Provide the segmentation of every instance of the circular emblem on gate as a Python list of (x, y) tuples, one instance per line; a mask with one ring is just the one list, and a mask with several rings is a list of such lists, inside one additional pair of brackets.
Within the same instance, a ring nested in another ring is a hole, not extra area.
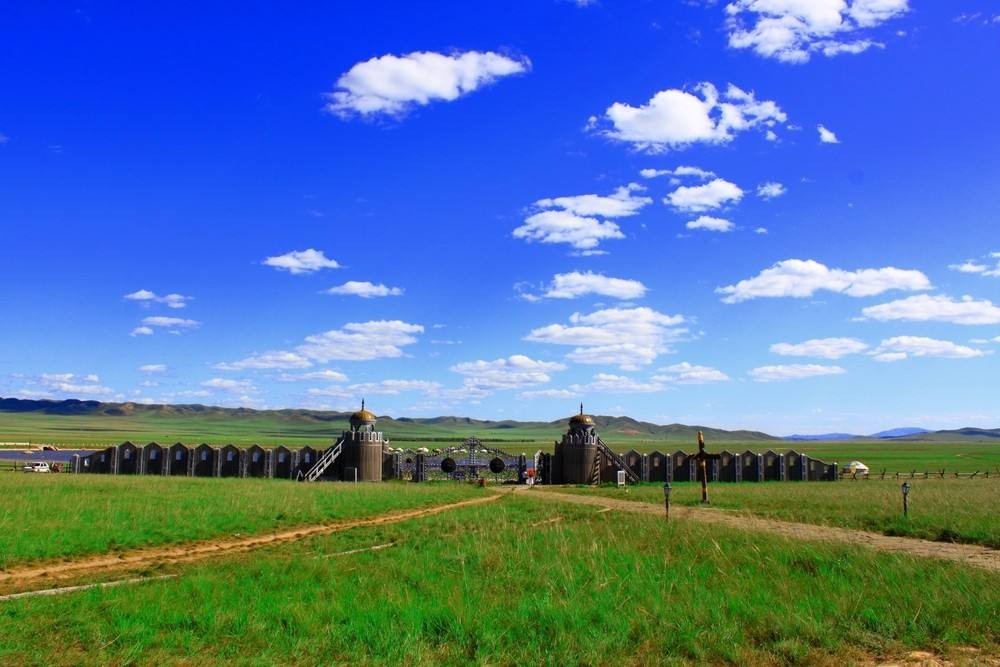
[(457, 467), (457, 465), (454, 459), (450, 457), (445, 457), (441, 462), (440, 467), (443, 472), (447, 473), (451, 473), (455, 471)]
[(489, 466), (490, 471), (496, 474), (502, 473), (505, 470), (506, 466), (505, 462), (499, 457), (495, 457), (490, 461)]

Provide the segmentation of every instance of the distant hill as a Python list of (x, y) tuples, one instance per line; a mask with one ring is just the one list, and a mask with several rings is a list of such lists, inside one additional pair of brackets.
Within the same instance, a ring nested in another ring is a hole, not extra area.
[(846, 433), (828, 433), (812, 435), (807, 435), (797, 434), (784, 437), (785, 440), (800, 441), (841, 441), (857, 439), (892, 439), (907, 438), (918, 435), (931, 432), (926, 429), (914, 427), (901, 427), (882, 431), (868, 435), (861, 435)]
[[(20, 415), (18, 431), (8, 431), (0, 423), (0, 437), (18, 435), (37, 441), (55, 434), (71, 435), (76, 429), (99, 440), (101, 433), (110, 438), (126, 437), (167, 439), (189, 437), (257, 438), (264, 442), (279, 438), (328, 438), (346, 427), (350, 413), (299, 409), (261, 410), (188, 404), (178, 405), (152, 405), (133, 403), (107, 403), (72, 399), (59, 401), (0, 398), (0, 413)], [(544, 441), (557, 438), (566, 429), (568, 418), (546, 422), (524, 422), (512, 420), (486, 420), (455, 416), (417, 418), (380, 415), (379, 428), (396, 440), (435, 440), (468, 435), (512, 441)], [(670, 441), (694, 443), (700, 429), (710, 442), (778, 440), (766, 433), (743, 430), (729, 431), (705, 426), (676, 424), (660, 425), (631, 418), (595, 415), (594, 419), (599, 433), (608, 441), (637, 440)]]
[(994, 429), (986, 429), (971, 427), (966, 427), (960, 429), (929, 432), (922, 433), (907, 437), (908, 440), (932, 441), (942, 441), (972, 439), (981, 440), (995, 440), (1000, 439), (1000, 428)]
[[(133, 403), (107, 403), (85, 400), (31, 400), (0, 397), (0, 441), (78, 444), (113, 442), (128, 439), (136, 441), (235, 443), (314, 443), (330, 441), (347, 427), (350, 412), (299, 409), (261, 410), (188, 404), (174, 405), (152, 405)], [(866, 436), (845, 433), (799, 434), (780, 439), (760, 431), (740, 430), (731, 431), (699, 425), (671, 424), (661, 425), (625, 417), (595, 415), (594, 419), (600, 435), (609, 442), (664, 442), (693, 444), (700, 429), (710, 444), (727, 442), (884, 440), (929, 441), (1000, 440), (1000, 429), (967, 428), (934, 432), (907, 426)], [(488, 441), (552, 444), (566, 430), (568, 418), (551, 421), (486, 420), (457, 416), (417, 418), (380, 415), (378, 425), (394, 442), (445, 441), (474, 435)]]
[(784, 440), (797, 441), (838, 441), (855, 439), (861, 437), (853, 434), (843, 433), (824, 433), (826, 434), (807, 435), (797, 434), (783, 437)]
[(878, 432), (869, 437), (884, 439), (907, 437), (930, 432), (928, 429), (926, 429), (915, 427), (901, 427)]

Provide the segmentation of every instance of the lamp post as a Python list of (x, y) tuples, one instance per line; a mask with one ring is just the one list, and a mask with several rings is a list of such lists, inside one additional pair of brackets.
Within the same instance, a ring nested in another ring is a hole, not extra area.
[(665, 501), (665, 516), (666, 520), (670, 520), (669, 519), (670, 494), (672, 489), (669, 481), (665, 481), (663, 486), (663, 490)]
[(903, 500), (903, 509), (904, 517), (908, 517), (908, 500), (907, 502), (908, 495), (911, 489), (909, 482), (905, 482), (901, 485), (901, 489)]

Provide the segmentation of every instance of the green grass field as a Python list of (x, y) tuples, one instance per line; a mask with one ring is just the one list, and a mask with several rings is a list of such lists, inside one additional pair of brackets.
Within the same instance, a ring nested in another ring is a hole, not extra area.
[[(709, 484), (710, 507), (714, 509), (747, 511), (752, 514), (789, 521), (864, 529), (889, 535), (907, 536), (933, 540), (971, 543), (1000, 548), (1000, 477), (987, 479), (950, 479), (908, 480), (912, 486), (909, 498), (909, 517), (902, 517), (900, 484), (895, 481), (783, 482), (728, 484), (719, 483)], [(550, 491), (588, 494), (663, 505), (662, 484), (643, 484), (622, 489), (607, 485), (600, 487), (537, 487), (542, 492)], [(671, 505), (700, 506), (700, 483), (676, 483), (672, 485)]]
[(304, 484), (280, 480), (103, 476), (93, 475), (31, 475), (3, 472), (0, 479), (0, 569), (30, 560), (59, 558), (138, 547), (240, 534), (262, 533), (292, 526), (379, 514), (391, 510), (449, 502), (484, 493), (468, 485), (395, 483), (383, 485)]
[[(148, 413), (114, 416), (99, 414), (55, 415), (33, 412), (0, 412), (0, 442), (26, 442), (63, 445), (94, 445), (115, 443), (130, 440), (134, 442), (175, 442), (221, 444), (317, 445), (334, 439), (349, 426), (346, 417), (326, 421), (310, 421), (294, 415), (284, 416), (274, 412), (248, 412), (237, 417), (227, 412), (209, 412), (205, 414), (164, 415)], [(459, 441), (473, 435), (495, 441), (543, 443), (549, 445), (560, 436), (559, 430), (538, 426), (524, 425), (515, 429), (497, 428), (489, 429), (461, 423), (440, 424), (419, 424), (393, 421), (388, 436), (393, 439), (419, 441), (422, 446), (435, 442)]]
[[(207, 410), (203, 413), (167, 414), (145, 411), (119, 415), (95, 414), (56, 415), (39, 412), (0, 412), (0, 442), (25, 442), (88, 447), (106, 446), (129, 440), (141, 444), (149, 442), (194, 444), (205, 442), (218, 446), (231, 443), (243, 446), (252, 444), (326, 447), (347, 427), (346, 419), (338, 418), (327, 421), (308, 419), (297, 413)], [(856, 459), (868, 464), (873, 472), (937, 471), (964, 472), (986, 471), (1000, 475), (1000, 440), (966, 440), (958, 442), (932, 442), (899, 440), (815, 442), (797, 442), (777, 440), (715, 441), (709, 438), (710, 451), (764, 451), (770, 448), (780, 451), (797, 450), (822, 460), (844, 464)], [(489, 428), (459, 420), (440, 423), (416, 423), (404, 420), (385, 420), (380, 424), (393, 446), (439, 448), (460, 443), (464, 438), (475, 436), (510, 452), (532, 454), (539, 450), (550, 451), (565, 429), (565, 425), (526, 423), (495, 425)], [(621, 453), (632, 448), (640, 452), (697, 451), (694, 436), (679, 441), (676, 434), (666, 432), (660, 437), (620, 428), (601, 433), (606, 442)]]
[[(929, 649), (949, 656), (968, 646), (995, 656), (1000, 640), (1000, 577), (959, 565), (713, 529), (692, 522), (665, 522), (651, 516), (596, 512), (590, 508), (506, 496), (499, 502), (419, 520), (326, 536), (217, 561), (173, 568), (180, 577), (136, 586), (0, 602), (0, 664), (332, 664), (668, 664), (691, 663), (770, 664), (838, 664)], [(340, 552), (389, 542), (392, 548), (337, 557)]]

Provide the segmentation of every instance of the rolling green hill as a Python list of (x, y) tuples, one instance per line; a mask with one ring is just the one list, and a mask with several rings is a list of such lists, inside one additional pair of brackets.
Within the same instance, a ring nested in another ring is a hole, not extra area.
[[(259, 410), (198, 405), (152, 405), (72, 400), (59, 401), (0, 398), (0, 441), (64, 444), (92, 444), (118, 442), (126, 439), (137, 441), (233, 443), (290, 444), (322, 443), (331, 440), (347, 427), (349, 413), (294, 409), (276, 410)], [(552, 442), (566, 430), (567, 420), (544, 422), (495, 421), (449, 416), (426, 418), (396, 418), (381, 416), (377, 425), (393, 440), (409, 442), (454, 440), (473, 435), (485, 440), (513, 442)], [(658, 425), (626, 417), (594, 416), (598, 431), (608, 442), (695, 442), (697, 430), (704, 430), (706, 438), (715, 442), (746, 442), (778, 440), (772, 436), (752, 431), (729, 431), (694, 425)]]

